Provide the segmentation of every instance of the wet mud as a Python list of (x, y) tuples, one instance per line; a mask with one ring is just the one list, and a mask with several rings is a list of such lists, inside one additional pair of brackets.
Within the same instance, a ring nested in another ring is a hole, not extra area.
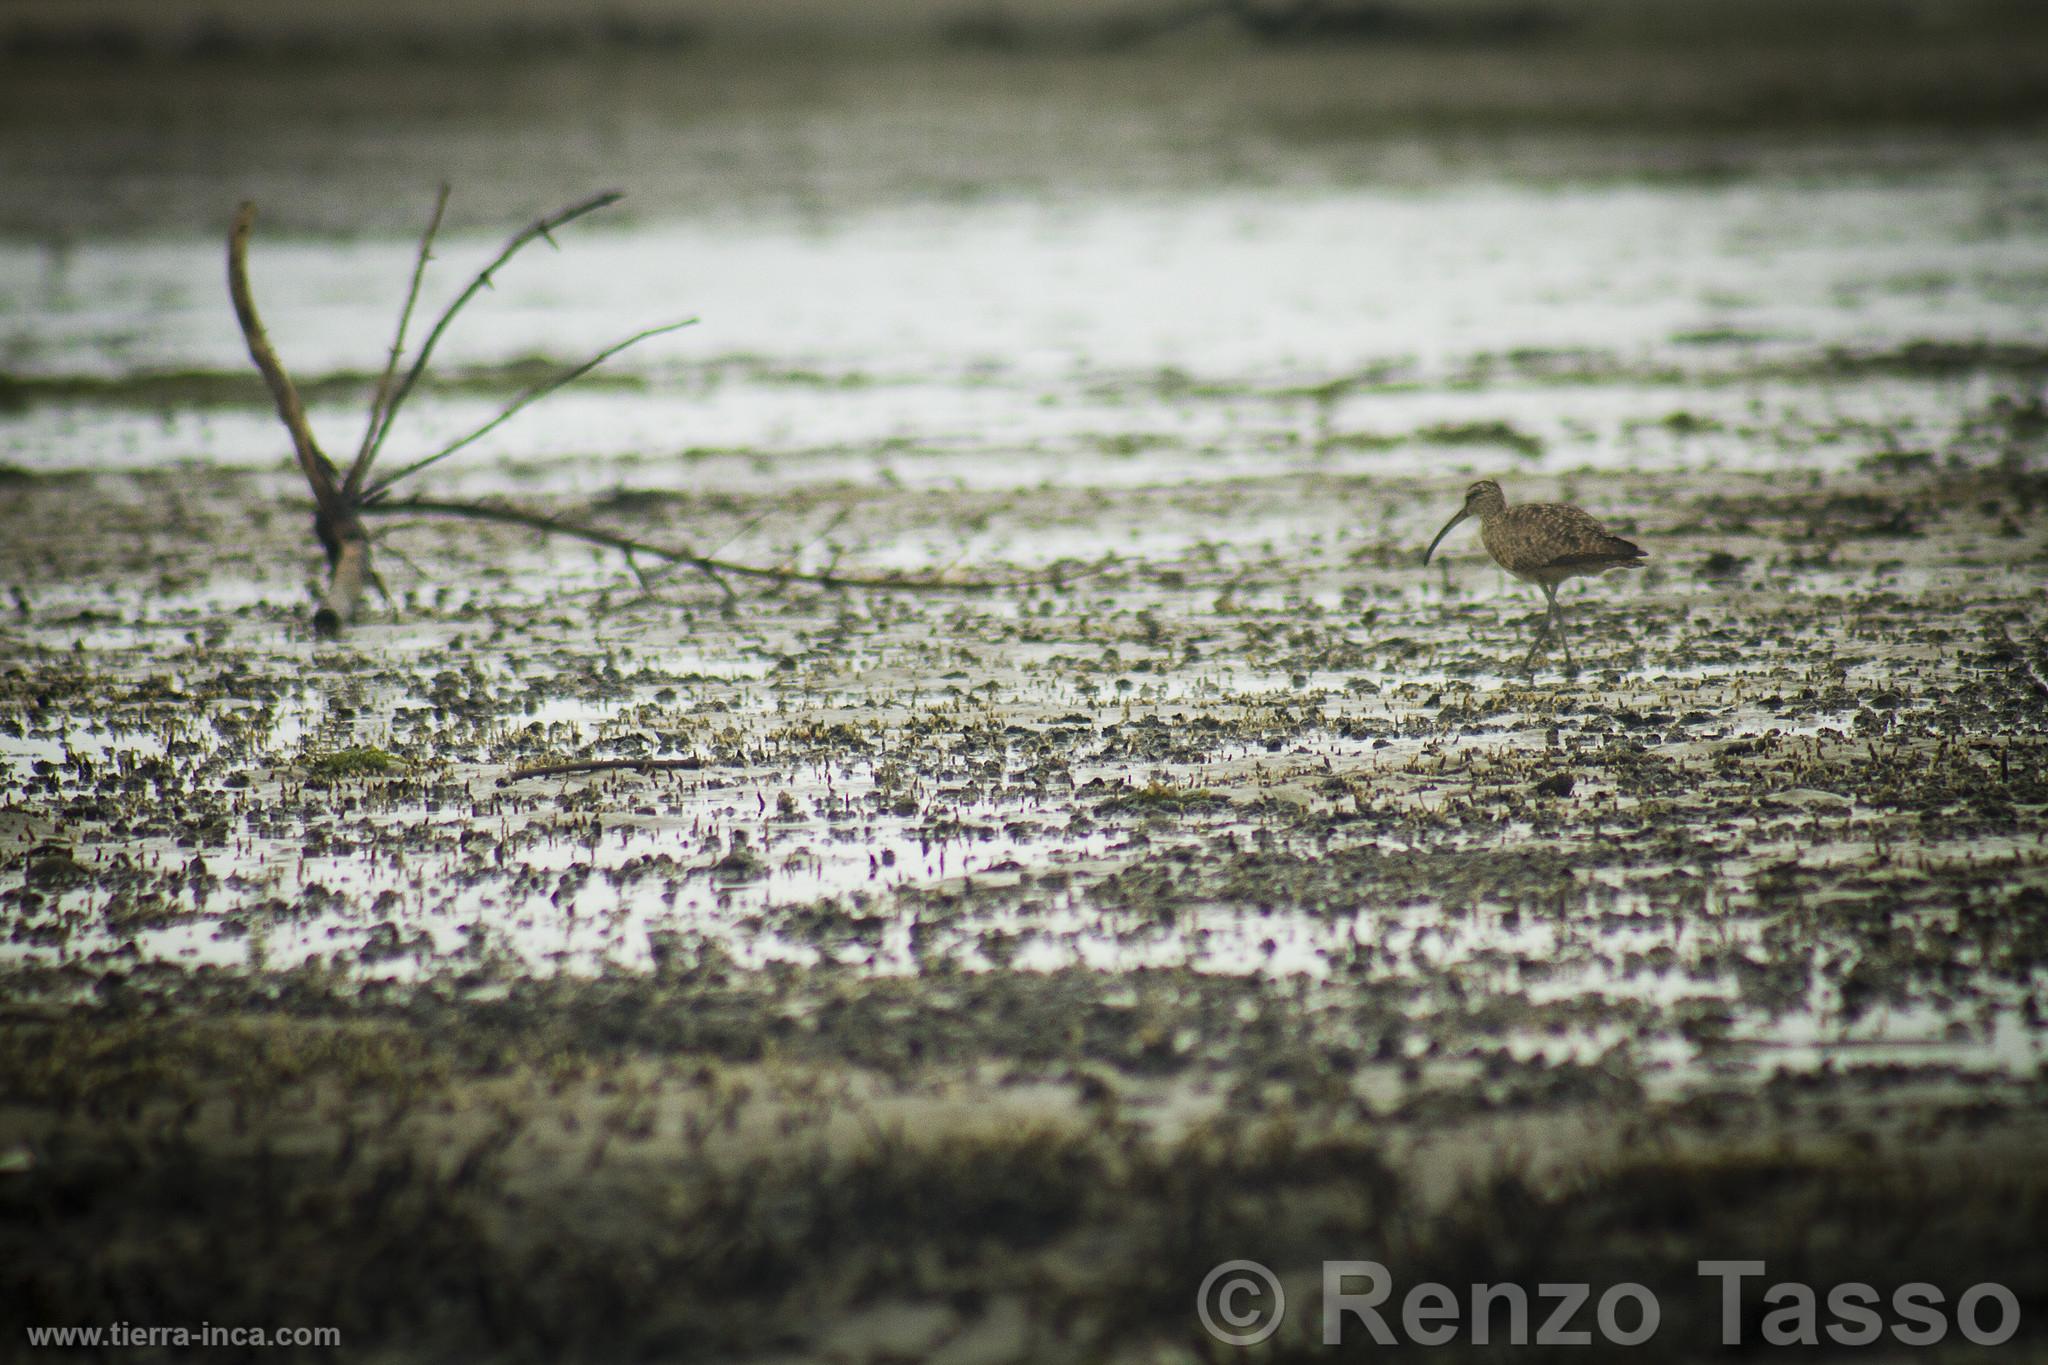
[[(993, 596), (788, 591), (730, 601), (701, 578), (641, 587), (617, 561), (474, 525), (422, 527), (404, 540), (420, 583), (338, 645), (313, 641), (283, 566), (305, 566), (303, 522), (281, 482), (210, 475), (17, 481), (5, 494), (22, 553), (5, 719), (17, 753), (8, 804), (10, 1227), (99, 1245), (170, 1200), (238, 1266), (282, 1235), (381, 1267), (308, 1315), (445, 1342), (699, 1356), (784, 1345), (878, 1359), (985, 1332), (990, 1359), (1099, 1354), (1183, 1339), (1184, 1280), (1220, 1258), (1399, 1247), (1418, 1279), (1512, 1261), (1533, 1276), (1584, 1278), (1626, 1251), (1591, 1208), (1677, 1239), (1664, 1298), (1723, 1240), (1777, 1258), (1780, 1223), (1819, 1200), (1831, 1237), (1903, 1202), (1941, 1215), (1920, 1242), (1963, 1275), (2038, 1267), (2038, 1150), (2048, 866), (2038, 475), (1935, 471), (1901, 482), (1628, 480), (1629, 524), (1657, 568), (1571, 593), (1575, 665), (1542, 654), (1517, 673), (1539, 606), (1464, 556), (1446, 576), (1413, 564), (1415, 541), (1456, 489), (1294, 476), (1246, 487), (1079, 498), (870, 497), (838, 527), (848, 553), (972, 520), (994, 536), (1172, 518), (1199, 537), (1184, 555), (1076, 565), (1067, 584)], [(143, 1238), (115, 1282), (34, 1271), (32, 1303), (227, 1311), (179, 1252)], [(1250, 512), (1313, 523), (1331, 503), (1386, 508), (1388, 531), (1234, 546), (1229, 566), (1198, 535)], [(669, 772), (512, 779), (518, 767), (579, 757), (688, 759)], [(650, 535), (754, 512), (666, 500), (608, 515)], [(283, 1318), (303, 1293), (258, 1277), (245, 1300)], [(267, 600), (222, 610), (224, 583), (270, 580)], [(1834, 1248), (1799, 1251), (1845, 1279), (1871, 1270)]]

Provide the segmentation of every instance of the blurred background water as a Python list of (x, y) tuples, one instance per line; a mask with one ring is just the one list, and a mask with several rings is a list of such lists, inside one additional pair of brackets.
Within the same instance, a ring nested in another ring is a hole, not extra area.
[[(625, 203), (517, 262), (453, 334), (442, 359), (473, 382), (416, 406), (422, 443), (486, 416), (538, 361), (570, 361), (637, 327), (694, 315), (702, 322), (613, 363), (634, 386), (563, 395), (509, 427), (464, 461), (652, 458), (640, 481), (689, 481), (689, 452), (838, 453), (902, 477), (974, 482), (1106, 478), (1105, 440), (1154, 478), (1192, 477), (1189, 448), (1241, 462), (1302, 450), (1434, 468), (1445, 444), (1380, 439), (1442, 428), (1507, 428), (1500, 454), (1566, 467), (1834, 458), (1821, 442), (1788, 455), (1754, 439), (1762, 423), (1816, 430), (1873, 416), (1842, 366), (1887, 366), (1888, 439), (1951, 445), (1973, 410), (2036, 385), (2048, 269), (2048, 47), (2039, 15), (2011, 4), (1692, 6), (1418, 0), (1394, 3), (884, 5), (619, 3), (598, 12), (535, 0), (310, 13), (298, 7), (13, 1), (0, 25), (0, 460), (35, 469), (279, 462), (278, 438), (225, 303), (219, 243), (237, 201), (257, 201), (256, 291), (287, 364), (310, 384), (323, 430), (351, 420), (383, 348), (436, 184), (455, 187), (428, 304), (447, 298), (519, 223), (603, 186), (625, 189)], [(243, 376), (244, 386), (204, 402), (163, 375)]]

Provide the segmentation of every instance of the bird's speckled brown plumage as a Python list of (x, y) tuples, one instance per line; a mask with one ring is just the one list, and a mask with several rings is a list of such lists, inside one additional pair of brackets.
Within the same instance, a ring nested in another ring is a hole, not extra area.
[(1425, 552), (1423, 563), (1427, 564), (1436, 547), (1454, 526), (1471, 516), (1480, 519), (1480, 539), (1492, 559), (1504, 570), (1543, 589), (1548, 607), (1546, 633), (1562, 617), (1554, 589), (1573, 576), (1592, 575), (1637, 565), (1646, 556), (1638, 545), (1607, 532), (1596, 520), (1579, 508), (1563, 504), (1529, 503), (1509, 506), (1497, 482), (1482, 479), (1468, 487), (1464, 506), (1445, 524)]

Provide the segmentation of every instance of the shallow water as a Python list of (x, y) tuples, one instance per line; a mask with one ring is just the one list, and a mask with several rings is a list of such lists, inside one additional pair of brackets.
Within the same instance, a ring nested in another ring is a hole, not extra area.
[[(2048, 289), (2038, 261), (2048, 225), (1994, 227), (2041, 187), (2007, 181), (1999, 157), (1875, 183), (1627, 186), (1457, 182), (1437, 190), (1334, 188), (853, 209), (821, 226), (777, 218), (571, 226), (562, 253), (534, 252), (505, 271), (440, 352), (450, 368), (584, 355), (639, 327), (695, 316), (701, 324), (618, 358), (605, 374), (637, 383), (553, 398), (488, 439), (457, 471), (474, 485), (496, 459), (530, 473), (632, 457), (639, 483), (675, 487), (703, 474), (680, 457), (706, 451), (723, 479), (800, 454), (845, 462), (805, 478), (892, 478), (975, 487), (1232, 477), (1285, 465), (1310, 445), (1331, 465), (1389, 473), (1517, 459), (1524, 470), (1836, 467), (1867, 452), (1871, 424), (1897, 439), (1945, 444), (1985, 379), (1969, 370), (1867, 391), (1829, 365), (1836, 352), (1881, 357), (1914, 345), (2026, 339)], [(222, 300), (220, 247), (213, 240), (7, 248), (0, 350), (15, 375), (120, 377), (143, 370), (240, 372), (246, 359)], [(254, 275), (279, 351), (302, 377), (370, 370), (396, 311), (410, 243), (260, 240)], [(277, 434), (264, 413), (85, 410), (8, 422), (0, 457), (37, 469), (273, 464)], [(482, 421), (497, 405), (483, 396), (417, 407), (407, 435), (423, 449)], [(476, 236), (442, 242), (429, 306), (448, 296), (496, 247)], [(1506, 424), (1527, 448), (1401, 438), (1436, 429)], [(329, 446), (351, 447), (352, 402), (314, 413)], [(1758, 448), (1764, 432), (1808, 436)]]

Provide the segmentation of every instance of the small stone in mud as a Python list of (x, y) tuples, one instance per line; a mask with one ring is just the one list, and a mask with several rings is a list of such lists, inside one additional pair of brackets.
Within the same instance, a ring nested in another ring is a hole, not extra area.
[(1532, 790), (1536, 796), (1567, 797), (1572, 794), (1575, 784), (1575, 779), (1572, 774), (1567, 772), (1554, 774), (1534, 784)]

